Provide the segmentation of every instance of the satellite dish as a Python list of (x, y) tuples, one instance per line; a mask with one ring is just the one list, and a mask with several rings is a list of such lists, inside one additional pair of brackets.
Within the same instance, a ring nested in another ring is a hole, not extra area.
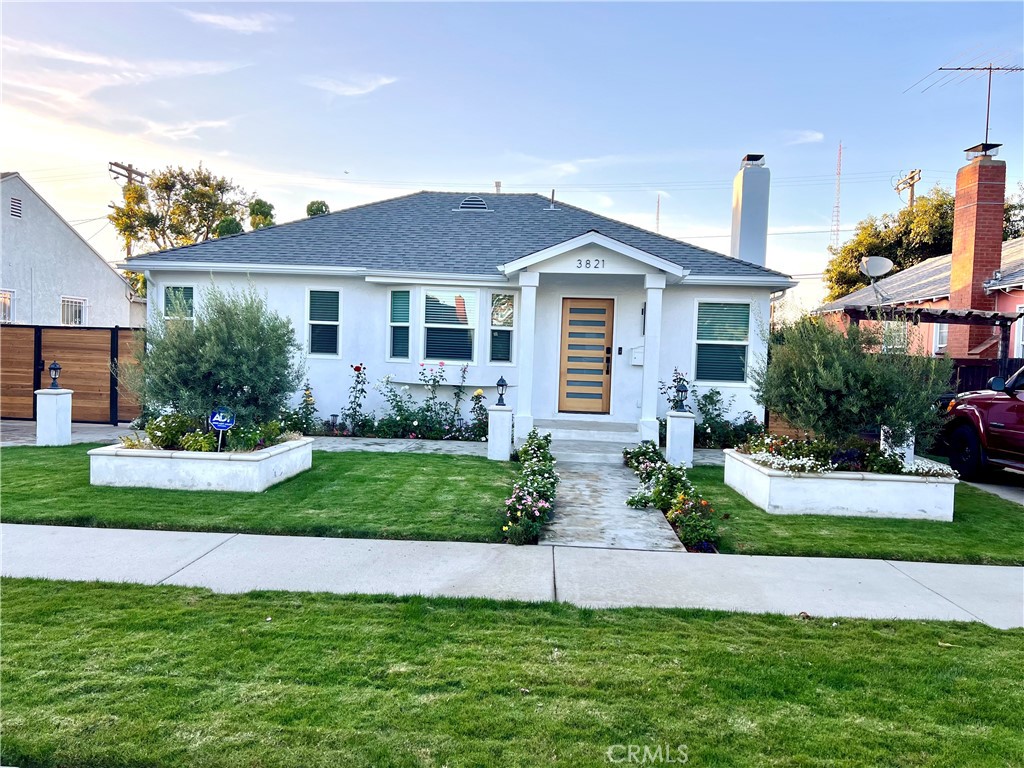
[(872, 279), (881, 277), (887, 274), (893, 269), (894, 265), (893, 261), (884, 257), (868, 257), (861, 260), (859, 267), (860, 272)]

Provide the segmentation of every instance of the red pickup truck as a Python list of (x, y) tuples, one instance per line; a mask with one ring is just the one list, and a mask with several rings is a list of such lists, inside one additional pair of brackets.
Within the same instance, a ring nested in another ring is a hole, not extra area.
[(989, 380), (988, 389), (957, 394), (947, 408), (948, 420), (943, 431), (949, 451), (950, 465), (966, 480), (981, 478), (989, 469), (1008, 468), (1024, 471), (1024, 367), (1007, 380), (997, 377)]

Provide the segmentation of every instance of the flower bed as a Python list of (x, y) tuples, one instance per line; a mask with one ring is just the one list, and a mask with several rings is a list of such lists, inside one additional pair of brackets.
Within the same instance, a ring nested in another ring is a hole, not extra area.
[(715, 509), (701, 495), (689, 480), (684, 467), (670, 465), (654, 442), (644, 441), (636, 449), (623, 449), (624, 464), (635, 471), (641, 485), (626, 501), (628, 506), (638, 509), (642, 509), (653, 506), (661, 510), (686, 549), (692, 552), (717, 552), (716, 545), (718, 538)]
[(769, 514), (805, 514), (916, 519), (952, 522), (954, 491), (957, 481), (944, 466), (929, 462), (915, 462), (913, 469), (922, 474), (889, 474), (835, 469), (835, 464), (810, 457), (787, 457), (769, 452), (742, 453), (728, 448), (725, 452), (725, 483)]
[(514, 544), (532, 544), (537, 542), (543, 526), (550, 518), (559, 480), (555, 467), (555, 460), (550, 452), (551, 433), (542, 436), (533, 428), (517, 452), (522, 468), (520, 476), (514, 484), (512, 493), (505, 503), (505, 523), (502, 528), (508, 542)]
[(269, 447), (247, 452), (217, 452), (126, 448), (119, 444), (90, 450), (90, 485), (152, 488), (176, 490), (259, 492), (311, 468), (313, 438), (299, 437)]

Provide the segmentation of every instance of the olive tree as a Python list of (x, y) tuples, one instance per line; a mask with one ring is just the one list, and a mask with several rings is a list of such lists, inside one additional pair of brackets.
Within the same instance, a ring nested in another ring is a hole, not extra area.
[(913, 352), (906, 333), (891, 326), (884, 334), (872, 326), (851, 326), (845, 330), (820, 318), (806, 317), (772, 334), (767, 358), (754, 367), (753, 378), (757, 402), (797, 427), (840, 443), (862, 432), (877, 432), (886, 426), (894, 443), (899, 444), (912, 436), (927, 446), (942, 422), (936, 403), (949, 384), (952, 361)]
[(137, 359), (117, 372), (124, 385), (136, 394), (148, 412), (170, 410), (204, 421), (214, 406), (226, 406), (234, 409), (239, 424), (255, 424), (275, 419), (302, 382), (304, 367), (300, 359), (300, 351), (291, 322), (269, 309), (264, 298), (252, 289), (229, 293), (215, 287), (205, 290), (193, 309), (177, 296), (171, 296), (166, 318), (154, 316), (141, 343), (136, 344)]

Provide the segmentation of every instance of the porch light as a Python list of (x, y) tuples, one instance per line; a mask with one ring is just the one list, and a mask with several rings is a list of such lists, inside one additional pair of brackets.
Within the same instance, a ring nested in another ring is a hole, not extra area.
[(49, 373), (52, 381), (50, 389), (60, 389), (60, 385), (58, 383), (61, 367), (55, 360), (49, 367)]
[(504, 401), (504, 396), (508, 388), (507, 382), (502, 375), (496, 383), (498, 398), (496, 405), (502, 407), (506, 405)]
[(330, 414), (331, 424), (333, 428), (336, 428), (338, 423), (339, 414)]
[(675, 388), (676, 392), (676, 410), (683, 411), (689, 411), (686, 401), (688, 396), (688, 388), (685, 382), (680, 381)]

